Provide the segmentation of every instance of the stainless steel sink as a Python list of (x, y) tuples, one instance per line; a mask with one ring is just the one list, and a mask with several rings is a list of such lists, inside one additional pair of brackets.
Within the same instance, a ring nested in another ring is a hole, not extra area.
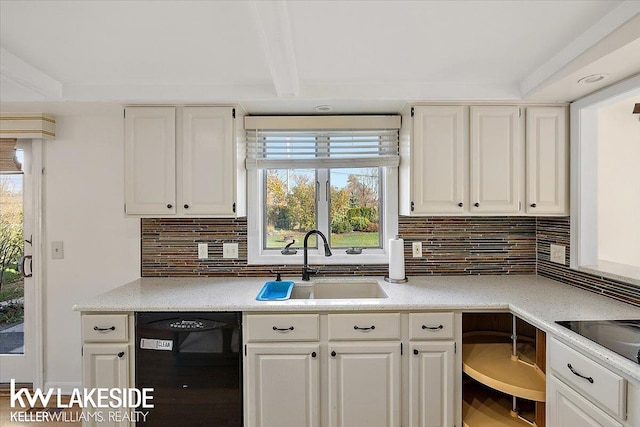
[(296, 283), (291, 294), (291, 299), (354, 299), (387, 298), (387, 295), (376, 280), (333, 279), (319, 279), (310, 284)]

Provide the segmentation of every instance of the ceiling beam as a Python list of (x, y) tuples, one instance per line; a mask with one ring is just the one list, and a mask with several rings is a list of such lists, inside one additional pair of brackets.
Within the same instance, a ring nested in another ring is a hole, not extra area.
[(300, 93), (300, 85), (296, 60), (294, 50), (292, 33), (289, 15), (286, 1), (252, 1), (251, 5), (254, 21), (260, 37), (262, 46), (277, 96), (282, 97), (297, 97)]
[(62, 84), (36, 67), (23, 60), (4, 48), (0, 46), (0, 76), (10, 82), (28, 91), (39, 95), (45, 98), (45, 100), (62, 100)]
[(520, 84), (520, 91), (523, 98), (544, 87), (558, 80), (574, 71), (619, 48), (639, 37), (640, 33), (635, 25), (624, 25), (640, 17), (640, 2), (627, 0), (611, 11), (587, 30), (522, 80)]

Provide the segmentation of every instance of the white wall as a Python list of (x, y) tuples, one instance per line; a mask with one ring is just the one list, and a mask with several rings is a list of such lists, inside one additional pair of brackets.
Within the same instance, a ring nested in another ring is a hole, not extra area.
[[(81, 357), (80, 314), (71, 309), (75, 303), (97, 295), (139, 277), (140, 273), (140, 250), (139, 219), (125, 217), (123, 213), (123, 110), (119, 105), (86, 111), (82, 107), (55, 114), (57, 122), (57, 138), (45, 143), (44, 212), (46, 267), (43, 293), (44, 343), (44, 387), (60, 387), (67, 389), (81, 385)], [(64, 260), (51, 260), (51, 241), (62, 241), (64, 245)]]
[(633, 104), (640, 101), (637, 97), (624, 100), (600, 109), (598, 115), (598, 260), (607, 261), (640, 267), (640, 195), (640, 115), (632, 115)]

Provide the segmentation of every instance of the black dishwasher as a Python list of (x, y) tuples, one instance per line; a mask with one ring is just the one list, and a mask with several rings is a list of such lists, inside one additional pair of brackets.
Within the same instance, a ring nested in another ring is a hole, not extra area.
[(153, 405), (145, 420), (139, 419), (136, 425), (153, 426), (201, 426), (242, 427), (242, 365), (241, 312), (185, 312), (151, 313), (136, 313), (136, 344), (135, 379), (137, 388), (153, 388)]

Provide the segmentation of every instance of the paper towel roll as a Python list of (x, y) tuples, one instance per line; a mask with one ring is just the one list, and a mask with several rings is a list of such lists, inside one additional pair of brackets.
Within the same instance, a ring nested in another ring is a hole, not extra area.
[(403, 239), (397, 237), (394, 239), (389, 239), (389, 278), (393, 280), (404, 280), (405, 278), (404, 246), (404, 242)]

